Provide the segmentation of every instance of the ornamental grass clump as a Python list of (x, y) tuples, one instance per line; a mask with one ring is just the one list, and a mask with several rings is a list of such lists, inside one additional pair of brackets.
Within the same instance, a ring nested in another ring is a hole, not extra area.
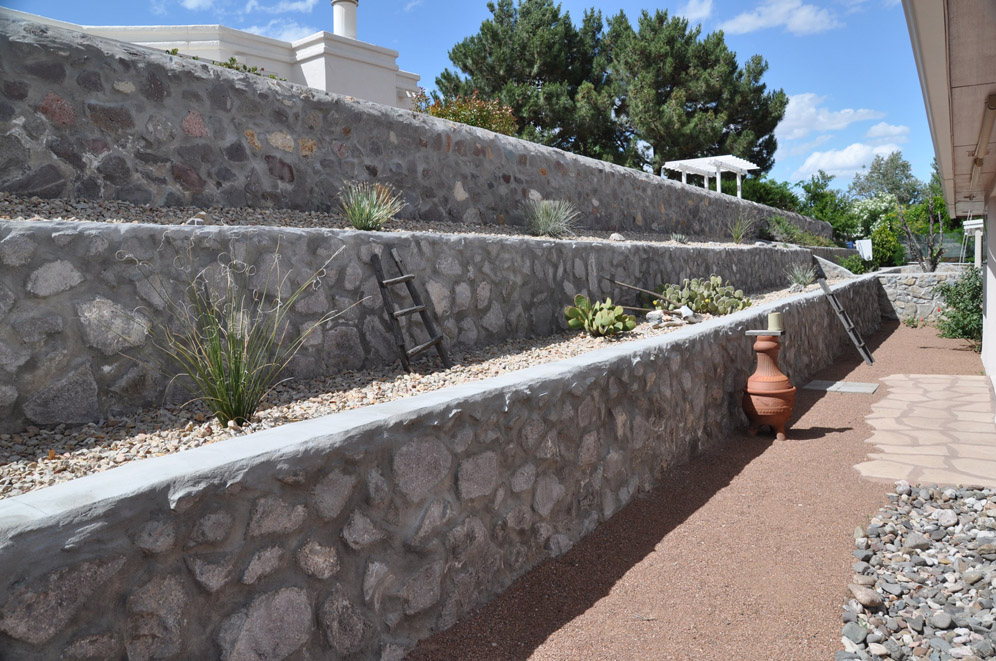
[(816, 277), (816, 267), (811, 265), (792, 264), (785, 272), (788, 280), (790, 284), (805, 287), (813, 283)]
[(739, 215), (736, 219), (732, 221), (728, 224), (728, 230), (735, 244), (741, 244), (745, 239), (750, 238), (752, 232), (758, 221), (754, 218), (743, 215)]
[(355, 229), (369, 231), (379, 231), (385, 223), (402, 211), (406, 205), (400, 194), (388, 185), (363, 182), (345, 182), (339, 195), (340, 203), (343, 214)]
[(537, 236), (548, 236), (556, 238), (566, 236), (574, 236), (575, 224), (580, 214), (573, 204), (564, 200), (530, 200), (524, 202), (526, 222), (530, 233)]
[(291, 289), (290, 271), (281, 275), (279, 248), (274, 253), (268, 272), (255, 279), (256, 268), (234, 258), (235, 248), (218, 256), (216, 264), (197, 270), (191, 245), (182, 250), (168, 237), (175, 253), (174, 265), (187, 276), (181, 291), (159, 276), (149, 263), (119, 254), (120, 259), (134, 262), (158, 299), (157, 305), (165, 315), (165, 323), (155, 324), (150, 331), (152, 345), (160, 360), (152, 361), (137, 360), (168, 377), (171, 385), (177, 381), (193, 395), (191, 401), (200, 401), (210, 409), (222, 426), (231, 421), (240, 426), (250, 421), (267, 394), (283, 381), (281, 374), (314, 330), (343, 313), (333, 310), (293, 334), (288, 314), (303, 293), (319, 288), (328, 263), (343, 250), (338, 251), (295, 289)]

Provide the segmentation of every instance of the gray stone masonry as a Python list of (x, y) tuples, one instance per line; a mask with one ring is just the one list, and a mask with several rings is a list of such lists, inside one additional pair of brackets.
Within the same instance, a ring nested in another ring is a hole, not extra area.
[[(8, 661), (47, 658), (273, 659), (396, 658), (421, 638), (446, 627), (485, 602), (543, 559), (560, 554), (693, 454), (716, 445), (746, 422), (740, 408), (743, 388), (755, 361), (746, 329), (764, 328), (768, 311), (781, 310), (786, 331), (779, 363), (798, 386), (840, 356), (859, 361), (822, 293), (813, 293), (740, 312), (664, 336), (616, 344), (586, 355), (407, 399), (285, 426), (172, 455), (128, 464), (96, 475), (0, 501), (0, 648)], [(850, 280), (836, 291), (863, 334), (878, 328), (877, 280), (871, 276)]]
[[(248, 285), (276, 293), (278, 278), (290, 274), (281, 294), (285, 296), (341, 249), (324, 270), (319, 287), (306, 292), (290, 310), (291, 338), (333, 309), (342, 310), (361, 300), (342, 316), (313, 331), (288, 374), (302, 378), (397, 362), (398, 358), (371, 263), (371, 256), (398, 247), (424, 296), (432, 304), (449, 346), (457, 350), (492, 344), (514, 337), (546, 336), (567, 327), (561, 310), (579, 293), (634, 305), (634, 295), (603, 280), (602, 275), (648, 288), (689, 277), (720, 275), (748, 291), (785, 285), (788, 265), (809, 262), (809, 251), (774, 247), (670, 246), (646, 243), (580, 242), (486, 236), (222, 226), (207, 227), (88, 223), (0, 221), (0, 384), (12, 390), (0, 391), (0, 431), (16, 431), (29, 424), (80, 423), (162, 403), (167, 378), (133, 359), (157, 361), (147, 330), (170, 320), (159, 292), (164, 286), (176, 300), (183, 300), (183, 286), (191, 276), (175, 268), (174, 259), (208, 269), (213, 281), (221, 283), (218, 262), (235, 259), (255, 269)], [(419, 319), (410, 316), (413, 338), (427, 339)], [(127, 255), (143, 260), (148, 277)], [(272, 270), (274, 254), (279, 254), (279, 272)], [(170, 396), (185, 402), (179, 391)]]
[(881, 285), (879, 298), (883, 316), (889, 319), (905, 320), (910, 319), (922, 319), (928, 322), (935, 322), (946, 306), (936, 287), (943, 283), (951, 284), (961, 276), (961, 270), (948, 267), (933, 273), (925, 273), (908, 268), (897, 268), (875, 273)]
[(522, 202), (527, 199), (567, 199), (579, 207), (583, 226), (598, 230), (678, 232), (694, 236), (729, 237), (728, 225), (740, 215), (763, 219), (778, 214), (814, 234), (830, 236), (829, 224), (647, 174), (421, 114), (327, 93), (115, 41), (0, 17), (0, 190), (33, 196), (124, 200), (138, 204), (241, 207), (246, 206), (320, 210), (335, 208), (342, 181), (357, 180), (390, 184), (403, 193), (408, 206), (402, 215), (423, 220), (495, 224), (522, 224)]

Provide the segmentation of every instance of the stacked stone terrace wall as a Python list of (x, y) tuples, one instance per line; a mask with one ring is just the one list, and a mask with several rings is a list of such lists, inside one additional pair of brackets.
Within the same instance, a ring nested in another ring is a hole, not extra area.
[(327, 211), (337, 205), (337, 192), (346, 179), (388, 183), (404, 193), (408, 206), (404, 214), (428, 221), (521, 224), (521, 203), (528, 198), (567, 199), (582, 211), (581, 223), (590, 229), (676, 232), (698, 236), (729, 237), (728, 224), (742, 214), (761, 219), (780, 214), (811, 233), (830, 236), (829, 224), (702, 189), (429, 116), (353, 99), (62, 29), (0, 18), (0, 190), (27, 195), (124, 200), (138, 204), (242, 207), (246, 205)]
[[(745, 330), (764, 327), (768, 311), (781, 309), (786, 330), (780, 364), (798, 386), (845, 351), (859, 360), (821, 292), (734, 314), (661, 337), (614, 344), (587, 355), (412, 398), (286, 426), (165, 457), (142, 461), (0, 502), (0, 646), (6, 659), (162, 658), (167, 659), (397, 658), (418, 639), (449, 625), (489, 599), (542, 559), (561, 553), (695, 452), (714, 446), (746, 423), (740, 410), (741, 392), (755, 359)], [(836, 287), (840, 299), (864, 335), (878, 328), (877, 280), (869, 275)]]
[[(603, 280), (604, 276), (645, 287), (716, 273), (749, 291), (786, 285), (785, 272), (790, 265), (809, 263), (808, 250), (767, 247), (667, 247), (659, 244), (538, 240), (476, 235), (389, 233), (257, 227), (165, 227), (159, 225), (0, 221), (0, 415), (0, 431), (15, 431), (29, 424), (80, 423), (162, 403), (167, 379), (127, 356), (153, 361), (147, 327), (170, 320), (155, 289), (161, 283), (180, 301), (190, 276), (174, 267), (176, 244), (183, 262), (191, 245), (194, 270), (208, 268), (217, 275), (219, 259), (234, 258), (256, 269), (249, 285), (262, 289), (277, 252), (283, 275), (291, 271), (283, 296), (342, 248), (326, 269), (319, 288), (306, 293), (291, 310), (291, 332), (307, 327), (331, 309), (342, 310), (362, 301), (339, 318), (314, 332), (290, 368), (289, 375), (305, 378), (398, 362), (370, 257), (396, 246), (437, 314), (449, 346), (457, 351), (497, 343), (510, 338), (545, 336), (567, 327), (561, 310), (579, 293), (636, 304), (634, 295)], [(427, 338), (417, 317), (411, 317), (413, 337), (423, 341)], [(151, 281), (124, 254), (148, 262)], [(269, 292), (276, 291), (277, 274), (269, 278)], [(183, 394), (173, 389), (173, 398), (184, 402)]]
[(942, 264), (938, 271), (933, 273), (924, 273), (908, 267), (892, 269), (875, 274), (881, 284), (880, 295), (880, 306), (884, 317), (896, 320), (920, 319), (929, 323), (937, 321), (946, 306), (937, 286), (945, 283), (952, 284), (961, 277), (962, 269)]

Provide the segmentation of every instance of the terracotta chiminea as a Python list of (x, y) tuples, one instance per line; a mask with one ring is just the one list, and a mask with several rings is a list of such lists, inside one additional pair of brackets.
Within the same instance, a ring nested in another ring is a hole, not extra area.
[(780, 347), (779, 339), (784, 333), (781, 324), (781, 314), (776, 312), (768, 315), (768, 330), (747, 331), (746, 335), (758, 337), (753, 347), (757, 355), (757, 369), (749, 378), (744, 393), (742, 404), (744, 410), (750, 421), (749, 433), (754, 436), (762, 426), (769, 426), (775, 431), (777, 440), (786, 440), (785, 427), (792, 414), (796, 390), (789, 380), (778, 368), (777, 358)]

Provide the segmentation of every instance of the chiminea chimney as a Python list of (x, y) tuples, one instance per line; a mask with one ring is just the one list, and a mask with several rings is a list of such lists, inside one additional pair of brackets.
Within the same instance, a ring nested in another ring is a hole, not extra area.
[(358, 0), (330, 0), (333, 7), (333, 12), (334, 34), (343, 37), (351, 39), (357, 39), (357, 12)]

